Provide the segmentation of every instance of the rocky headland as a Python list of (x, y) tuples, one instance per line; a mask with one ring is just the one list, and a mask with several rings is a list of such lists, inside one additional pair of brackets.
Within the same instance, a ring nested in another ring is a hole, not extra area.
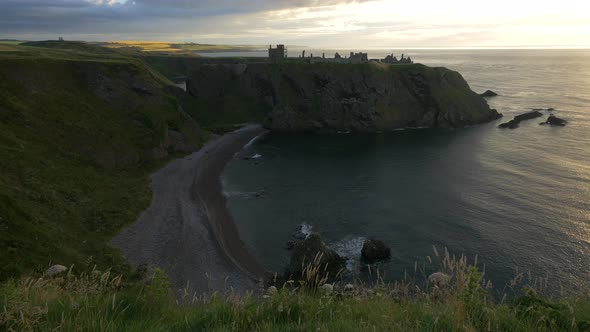
[(331, 132), (342, 131), (375, 132), (411, 127), (446, 128), (458, 128), (487, 122), (497, 119), (501, 116), (496, 110), (490, 108), (484, 98), (472, 91), (467, 83), (459, 73), (445, 68), (433, 68), (422, 65), (401, 65), (395, 66), (373, 63), (353, 65), (325, 64), (307, 64), (294, 62), (278, 64), (257, 63), (200, 65), (189, 73), (187, 83), (187, 92), (199, 103), (214, 106), (220, 115), (228, 114), (239, 109), (243, 112), (256, 109), (266, 128), (278, 131), (316, 131)]

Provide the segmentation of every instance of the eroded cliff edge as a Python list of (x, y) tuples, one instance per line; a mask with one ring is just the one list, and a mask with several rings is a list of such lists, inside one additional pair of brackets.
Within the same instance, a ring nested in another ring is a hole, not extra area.
[(273, 130), (288, 131), (351, 131), (368, 132), (410, 127), (457, 128), (492, 121), (502, 116), (495, 110), (491, 109), (483, 98), (471, 90), (468, 84), (459, 73), (442, 67), (433, 68), (422, 65), (390, 65), (371, 63), (354, 65), (328, 64), (310, 64), (298, 62), (276, 64), (259, 63), (249, 64), (204, 64), (192, 69), (187, 80), (188, 93), (202, 106), (213, 109), (222, 117), (242, 113), (244, 120), (251, 116), (263, 120), (266, 127)]

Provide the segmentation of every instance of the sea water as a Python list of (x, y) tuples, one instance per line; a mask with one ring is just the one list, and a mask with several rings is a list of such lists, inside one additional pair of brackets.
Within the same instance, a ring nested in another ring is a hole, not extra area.
[[(229, 195), (229, 204), (243, 239), (266, 268), (280, 272), (288, 262), (290, 253), (284, 245), (302, 225), (308, 225), (341, 254), (358, 259), (364, 238), (378, 238), (392, 248), (393, 258), (381, 266), (388, 280), (400, 279), (406, 272), (413, 273), (416, 261), (420, 265), (433, 255), (432, 246), (473, 259), (477, 254), (480, 265), (497, 288), (501, 288), (519, 272), (529, 272), (534, 276), (548, 279), (550, 287), (590, 289), (590, 50), (416, 50), (405, 53), (416, 61), (431, 66), (444, 66), (460, 72), (478, 94), (490, 88), (501, 96), (489, 99), (490, 106), (505, 114), (503, 120), (459, 130), (407, 130), (376, 134), (354, 134), (324, 135), (272, 133), (250, 144), (243, 153), (261, 157), (248, 160), (237, 158), (228, 165), (224, 175), (225, 191), (235, 193), (266, 193), (262, 195)], [(515, 130), (497, 128), (498, 124), (533, 108), (556, 108), (554, 114), (569, 121), (566, 127), (539, 126), (541, 118), (524, 122)]]

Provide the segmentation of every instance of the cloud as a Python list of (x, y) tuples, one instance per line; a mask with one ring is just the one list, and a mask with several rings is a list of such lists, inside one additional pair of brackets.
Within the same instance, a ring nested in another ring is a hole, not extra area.
[(562, 0), (561, 6), (555, 6), (552, 0), (536, 0), (532, 7), (528, 1), (496, 0), (492, 6), (483, 11), (470, 0), (371, 0), (358, 1), (342, 0), (105, 0), (1, 0), (3, 5), (0, 14), (0, 38), (47, 39), (61, 35), (68, 39), (102, 40), (133, 39), (184, 41), (215, 43), (257, 44), (282, 43), (328, 47), (411, 47), (488, 46), (530, 44), (588, 44), (590, 39), (590, 2), (583, 0)]

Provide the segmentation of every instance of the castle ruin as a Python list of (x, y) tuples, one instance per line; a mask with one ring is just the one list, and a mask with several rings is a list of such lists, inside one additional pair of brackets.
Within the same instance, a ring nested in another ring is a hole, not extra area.
[(397, 57), (393, 55), (393, 52), (391, 55), (387, 55), (384, 59), (381, 59), (382, 64), (383, 63), (392, 64), (413, 64), (413, 62), (411, 58), (409, 57), (405, 58), (403, 52), (400, 59), (397, 59)]
[[(329, 63), (352, 64), (368, 63), (370, 61), (374, 61), (389, 64), (412, 64), (414, 63), (410, 57), (406, 58), (404, 54), (402, 54), (399, 60), (394, 54), (388, 55), (383, 59), (377, 59), (369, 60), (368, 53), (358, 52), (359, 53), (350, 52), (349, 56), (343, 56), (336, 52), (333, 58), (326, 58), (325, 53), (322, 53), (321, 57), (314, 57), (312, 52), (309, 56), (306, 56), (306, 52), (304, 49), (299, 56), (300, 59), (310, 63)], [(268, 51), (269, 61), (271, 63), (276, 63), (282, 61), (287, 58), (287, 50), (283, 44), (278, 44), (274, 49), (271, 44)]]
[(268, 51), (270, 62), (274, 63), (279, 62), (283, 60), (287, 57), (287, 50), (283, 44), (278, 44), (276, 48), (273, 48), (271, 44), (269, 47)]

